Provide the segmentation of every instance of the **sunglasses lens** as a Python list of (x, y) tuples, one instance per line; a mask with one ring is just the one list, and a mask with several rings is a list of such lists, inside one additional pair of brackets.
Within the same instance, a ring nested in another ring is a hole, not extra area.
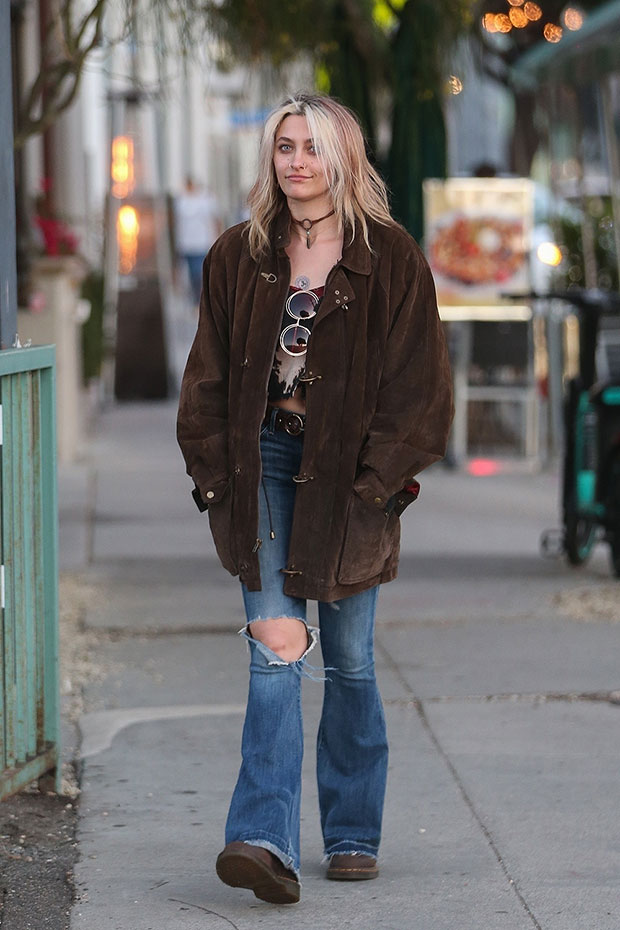
[(299, 291), (292, 294), (288, 299), (286, 305), (287, 311), (292, 318), (299, 320), (306, 319), (310, 319), (315, 316), (316, 312), (315, 308), (319, 298), (312, 291)]
[(297, 324), (293, 324), (285, 329), (280, 336), (280, 344), (283, 350), (288, 354), (292, 356), (299, 356), (305, 354), (307, 347), (310, 331), (305, 327)]

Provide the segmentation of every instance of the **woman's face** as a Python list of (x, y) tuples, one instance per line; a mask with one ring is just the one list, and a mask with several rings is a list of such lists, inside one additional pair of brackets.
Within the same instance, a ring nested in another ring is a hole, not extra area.
[(313, 200), (324, 198), (328, 191), (327, 180), (313, 144), (305, 117), (298, 115), (288, 115), (281, 123), (276, 133), (273, 160), (278, 182), (287, 199), (300, 201), (306, 203)]

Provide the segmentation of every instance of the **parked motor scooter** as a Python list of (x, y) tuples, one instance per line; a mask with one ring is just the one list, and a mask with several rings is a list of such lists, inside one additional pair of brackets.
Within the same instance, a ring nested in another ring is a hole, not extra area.
[(596, 356), (601, 316), (605, 314), (620, 314), (620, 295), (583, 288), (548, 295), (568, 302), (576, 309), (579, 323), (579, 374), (566, 385), (564, 416), (565, 425), (562, 501), (564, 539), (563, 547), (570, 564), (580, 565), (589, 557), (596, 541), (602, 536), (610, 548), (612, 571), (620, 578), (620, 371), (614, 372), (609, 379), (602, 381), (597, 378)]
[(577, 566), (585, 562), (591, 554), (596, 542), (601, 539), (609, 545), (612, 571), (620, 579), (620, 370), (611, 372), (608, 378), (601, 380), (597, 376), (596, 356), (602, 315), (620, 315), (620, 294), (594, 289), (573, 288), (563, 291), (510, 295), (513, 299), (546, 301), (554, 299), (566, 302), (575, 309), (579, 325), (579, 355), (578, 374), (566, 383), (563, 416), (564, 426), (562, 488), (562, 526), (560, 530), (546, 531), (540, 540), (544, 554), (564, 553), (571, 564)]

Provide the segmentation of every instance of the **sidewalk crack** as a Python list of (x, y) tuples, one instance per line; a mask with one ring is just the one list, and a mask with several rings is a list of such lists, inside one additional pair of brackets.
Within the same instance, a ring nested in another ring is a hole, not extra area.
[(415, 709), (421, 723), (434, 746), (447, 767), (466, 805), (486, 840), (498, 863), (500, 868), (535, 930), (543, 929), (511, 874), (493, 837), (478, 811), (465, 786), (454, 764), (438, 738), (427, 717), (422, 700), (417, 697), (391, 654), (377, 636), (376, 645), (382, 656), (410, 697), (410, 702)]
[(184, 901), (179, 899), (169, 898), (169, 901), (182, 904), (187, 907), (190, 907), (198, 909), (206, 913), (217, 917), (227, 922), (235, 930), (239, 930), (238, 926), (225, 916), (218, 913), (203, 906)]

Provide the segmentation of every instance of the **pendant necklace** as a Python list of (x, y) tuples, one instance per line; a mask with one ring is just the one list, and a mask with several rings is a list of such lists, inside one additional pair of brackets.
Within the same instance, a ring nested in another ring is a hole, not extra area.
[(330, 212), (315, 220), (310, 220), (308, 217), (302, 220), (298, 220), (293, 218), (293, 222), (302, 227), (306, 234), (306, 245), (309, 250), (311, 247), (310, 232), (314, 225), (331, 216), (336, 212), (333, 208)]

